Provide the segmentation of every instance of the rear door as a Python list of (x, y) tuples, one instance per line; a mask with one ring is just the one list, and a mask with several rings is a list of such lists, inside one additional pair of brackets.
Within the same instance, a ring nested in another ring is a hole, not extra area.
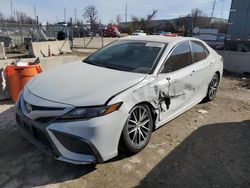
[(194, 82), (195, 92), (195, 98), (198, 100), (200, 100), (205, 97), (205, 96), (207, 92), (208, 86), (213, 76), (213, 70), (212, 65), (213, 67), (213, 60), (212, 56), (209, 56), (209, 52), (207, 48), (199, 41), (192, 40), (194, 41), (190, 41), (192, 51), (193, 59), (193, 63), (192, 67), (193, 71), (193, 77), (197, 80)]

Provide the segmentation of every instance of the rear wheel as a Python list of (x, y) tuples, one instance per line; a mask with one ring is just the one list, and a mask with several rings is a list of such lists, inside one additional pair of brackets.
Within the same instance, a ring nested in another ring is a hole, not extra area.
[(132, 153), (136, 153), (142, 150), (148, 143), (150, 139), (153, 127), (153, 121), (152, 117), (151, 112), (148, 106), (144, 104), (139, 104), (141, 105), (137, 105), (132, 109), (123, 129), (122, 136), (122, 143), (123, 147), (127, 152)]
[(218, 89), (219, 83), (219, 75), (216, 73), (213, 77), (209, 85), (206, 97), (205, 96), (205, 101), (212, 101), (215, 97)]

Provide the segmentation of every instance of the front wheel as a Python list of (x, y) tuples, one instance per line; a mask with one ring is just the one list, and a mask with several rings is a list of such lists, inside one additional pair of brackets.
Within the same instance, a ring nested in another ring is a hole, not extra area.
[(218, 89), (219, 83), (219, 75), (216, 73), (213, 77), (209, 85), (206, 97), (205, 96), (205, 101), (212, 101), (215, 97)]
[(123, 148), (130, 153), (136, 153), (142, 150), (148, 143), (150, 139), (153, 127), (153, 121), (152, 117), (151, 112), (148, 106), (144, 104), (139, 104), (141, 105), (137, 105), (132, 109), (123, 129), (121, 137)]

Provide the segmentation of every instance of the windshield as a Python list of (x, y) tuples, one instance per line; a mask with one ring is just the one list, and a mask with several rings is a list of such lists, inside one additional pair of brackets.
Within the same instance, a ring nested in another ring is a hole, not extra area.
[(116, 41), (93, 54), (88, 57), (84, 62), (95, 65), (123, 71), (135, 72), (140, 73), (150, 73), (152, 70), (158, 56), (162, 50), (165, 45), (166, 44), (153, 42), (135, 41)]

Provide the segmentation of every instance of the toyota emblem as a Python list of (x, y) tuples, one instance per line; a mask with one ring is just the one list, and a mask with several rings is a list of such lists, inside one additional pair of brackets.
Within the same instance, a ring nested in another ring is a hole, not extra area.
[(25, 103), (27, 104), (25, 105), (28, 112), (29, 113), (33, 112), (32, 111), (32, 107), (29, 103)]

